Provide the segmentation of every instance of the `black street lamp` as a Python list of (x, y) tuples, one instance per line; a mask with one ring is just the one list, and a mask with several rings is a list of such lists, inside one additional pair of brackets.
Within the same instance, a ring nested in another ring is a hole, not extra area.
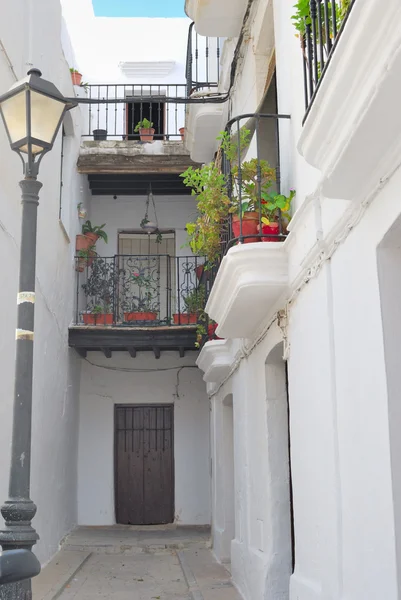
[[(36, 248), (38, 195), (42, 185), (37, 179), (40, 162), (45, 154), (51, 150), (66, 112), (78, 104), (63, 97), (53, 84), (41, 78), (41, 71), (31, 68), (26, 78), (14, 84), (10, 90), (0, 97), (0, 111), (12, 149), (17, 152), (23, 162), (24, 178), (20, 183), (22, 191), (22, 226), (20, 252), (19, 289), (17, 298), (18, 310), (16, 338), (15, 387), (14, 395), (12, 443), (9, 488), (9, 498), (0, 509), (6, 526), (0, 533), (0, 544), (4, 550), (24, 549), (30, 551), (39, 538), (31, 523), (37, 508), (30, 498), (31, 433), (35, 287)], [(31, 600), (31, 579), (0, 586), (0, 596), (9, 600)]]

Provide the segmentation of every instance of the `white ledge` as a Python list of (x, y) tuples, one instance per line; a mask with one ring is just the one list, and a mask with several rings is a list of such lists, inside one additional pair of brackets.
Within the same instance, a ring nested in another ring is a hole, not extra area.
[(196, 362), (197, 366), (204, 372), (203, 378), (206, 383), (220, 383), (226, 378), (229, 373), (232, 361), (231, 346), (231, 341), (227, 340), (214, 340), (206, 343), (203, 348)]
[(288, 287), (288, 263), (286, 251), (282, 242), (262, 242), (238, 245), (230, 249), (221, 264), (206, 307), (206, 311), (211, 318), (218, 323), (217, 334), (225, 339), (244, 338), (251, 338), (261, 324), (268, 318), (269, 314)]
[(323, 78), (306, 120), (298, 145), (299, 150), (308, 162), (322, 172), (322, 194), (329, 198), (339, 198), (347, 200), (356, 200), (362, 198), (392, 171), (398, 160), (401, 131), (401, 114), (399, 103), (401, 88), (401, 3), (397, 0), (356, 0)]
[(244, 15), (247, 5), (247, 0), (186, 0), (185, 5), (185, 12), (195, 23), (197, 33), (203, 36), (220, 37), (237, 37), (240, 32)]
[[(187, 110), (187, 114), (185, 136), (185, 144), (193, 161), (201, 163), (205, 163), (211, 161), (217, 148), (217, 143), (216, 139), (223, 126), (223, 104), (189, 104)], [(207, 91), (196, 92), (190, 96), (193, 98), (200, 97), (212, 97), (216, 95), (217, 89), (211, 89)]]

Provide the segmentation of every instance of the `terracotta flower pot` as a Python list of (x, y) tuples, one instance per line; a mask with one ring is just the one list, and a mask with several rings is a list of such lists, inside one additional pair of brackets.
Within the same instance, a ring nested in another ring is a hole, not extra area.
[(179, 128), (179, 132), (181, 136), (181, 140), (184, 141), (185, 137), (185, 127), (181, 127), (183, 128)]
[[(255, 211), (250, 212), (245, 212), (242, 218), (242, 236), (249, 236), (253, 234), (258, 234), (259, 218), (259, 214)], [(235, 239), (236, 238), (240, 237), (240, 220), (239, 215), (233, 215), (232, 222), (232, 228)], [(251, 243), (260, 241), (260, 237), (247, 237), (242, 243)]]
[(89, 238), (91, 241), (91, 245), (95, 245), (99, 238), (100, 237), (96, 234), (91, 232), (85, 234), (87, 238)]
[(81, 74), (78, 72), (71, 72), (71, 77), (73, 85), (80, 86), (82, 79), (82, 74)]
[(209, 340), (214, 340), (212, 339), (218, 340), (223, 339), (216, 336), (215, 332), (218, 326), (218, 324), (209, 324), (208, 327), (208, 336)]
[(279, 237), (277, 237), (279, 234), (279, 223), (272, 222), (268, 225), (266, 224), (262, 224), (262, 233), (264, 234), (268, 234), (267, 236), (262, 238), (262, 242), (276, 242), (281, 241)]
[(94, 234), (88, 234), (84, 235), (79, 233), (76, 237), (76, 251), (83, 250), (87, 250), (96, 243), (97, 239), (97, 235), (95, 239), (93, 239)]
[(204, 265), (198, 265), (195, 269), (196, 277), (197, 275), (198, 280), (200, 280), (203, 274), (204, 270)]
[(85, 325), (113, 325), (113, 313), (83, 313), (82, 317)]
[(94, 258), (97, 254), (93, 251), (92, 250), (89, 254), (88, 258), (84, 257), (79, 257), (76, 265), (75, 270), (79, 272), (83, 272), (85, 269), (85, 267), (89, 267), (93, 264)]
[(157, 317), (157, 313), (149, 311), (147, 312), (125, 312), (124, 315), (124, 319), (126, 322), (133, 321), (155, 321)]
[(181, 325), (196, 324), (198, 320), (198, 316), (196, 313), (192, 314), (185, 313), (182, 313), (178, 314), (174, 314), (173, 317), (174, 324), (179, 325)]
[(153, 141), (154, 133), (155, 135), (155, 129), (151, 128), (140, 128), (139, 130), (140, 136), (140, 140), (142, 141), (149, 142)]

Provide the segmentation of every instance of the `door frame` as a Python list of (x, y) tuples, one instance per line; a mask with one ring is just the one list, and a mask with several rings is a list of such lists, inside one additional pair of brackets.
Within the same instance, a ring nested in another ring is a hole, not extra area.
[(172, 408), (172, 498), (173, 524), (175, 521), (175, 403), (149, 403), (145, 404), (139, 403), (122, 403), (114, 404), (113, 417), (113, 444), (114, 454), (113, 458), (114, 474), (113, 480), (114, 482), (114, 520), (117, 525), (118, 488), (117, 483), (118, 456), (117, 451), (117, 437), (116, 433), (117, 411), (120, 408), (136, 408), (140, 407), (145, 408)]

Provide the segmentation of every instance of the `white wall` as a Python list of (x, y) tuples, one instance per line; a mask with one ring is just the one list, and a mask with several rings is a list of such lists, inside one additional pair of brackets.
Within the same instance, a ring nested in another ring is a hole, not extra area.
[(204, 525), (210, 523), (210, 495), (209, 404), (201, 374), (197, 368), (193, 368), (194, 360), (190, 355), (183, 359), (178, 358), (178, 353), (163, 353), (160, 359), (156, 360), (151, 353), (139, 353), (134, 360), (126, 353), (113, 353), (112, 359), (106, 359), (99, 353), (90, 353), (82, 365), (79, 440), (78, 485), (78, 523), (84, 525), (109, 525), (115, 523), (113, 446), (114, 442), (114, 404), (173, 403), (175, 424), (174, 438), (175, 468), (175, 523), (182, 525)]
[[(59, 541), (75, 524), (77, 518), (76, 491), (78, 404), (80, 365), (78, 358), (68, 347), (68, 327), (72, 319), (75, 272), (73, 266), (74, 242), (70, 242), (59, 220), (60, 176), (60, 137), (49, 155), (45, 157), (41, 165), (39, 179), (42, 183), (38, 216), (38, 232), (34, 369), (32, 453), (32, 498), (39, 508), (33, 523), (41, 538), (35, 549), (42, 561), (49, 559), (57, 550)], [(10, 151), (2, 123), (0, 129), (0, 248), (3, 258), (3, 277), (5, 282), (0, 293), (0, 300), (3, 317), (0, 350), (1, 375), (0, 380), (0, 419), (3, 427), (0, 442), (0, 501), (6, 500), (10, 453), (14, 371), (16, 309), (21, 214), (18, 182), (22, 177), (22, 166), (18, 157)], [(0, 37), (6, 51), (0, 53), (0, 93), (4, 92), (16, 81), (6, 57), (7, 53), (17, 78), (23, 77), (32, 64), (41, 69), (44, 77), (54, 82), (66, 96), (74, 95), (70, 77), (61, 46), (61, 9), (59, 3), (52, 0), (29, 2), (6, 0), (1, 6)], [(75, 167), (80, 140), (80, 115), (77, 109), (71, 114), (70, 125), (71, 142), (67, 153), (64, 177), (67, 184), (63, 200), (65, 213), (69, 215), (66, 230), (72, 241), (79, 226), (76, 208), (78, 189), (84, 197), (88, 188), (84, 177), (77, 175)]]
[[(118, 230), (140, 230), (140, 223), (145, 216), (147, 196), (118, 196), (115, 201), (112, 196), (93, 196), (90, 217), (93, 224), (98, 225), (106, 223), (105, 229), (109, 238), (107, 245), (100, 239), (97, 244), (97, 252), (102, 256), (113, 256), (118, 253)], [(154, 196), (157, 217), (160, 229), (172, 230), (176, 231), (176, 256), (189, 256), (193, 253), (186, 245), (187, 234), (185, 228), (186, 224), (196, 218), (196, 202), (193, 196)], [(155, 221), (153, 207), (150, 202), (149, 213), (149, 220)]]

